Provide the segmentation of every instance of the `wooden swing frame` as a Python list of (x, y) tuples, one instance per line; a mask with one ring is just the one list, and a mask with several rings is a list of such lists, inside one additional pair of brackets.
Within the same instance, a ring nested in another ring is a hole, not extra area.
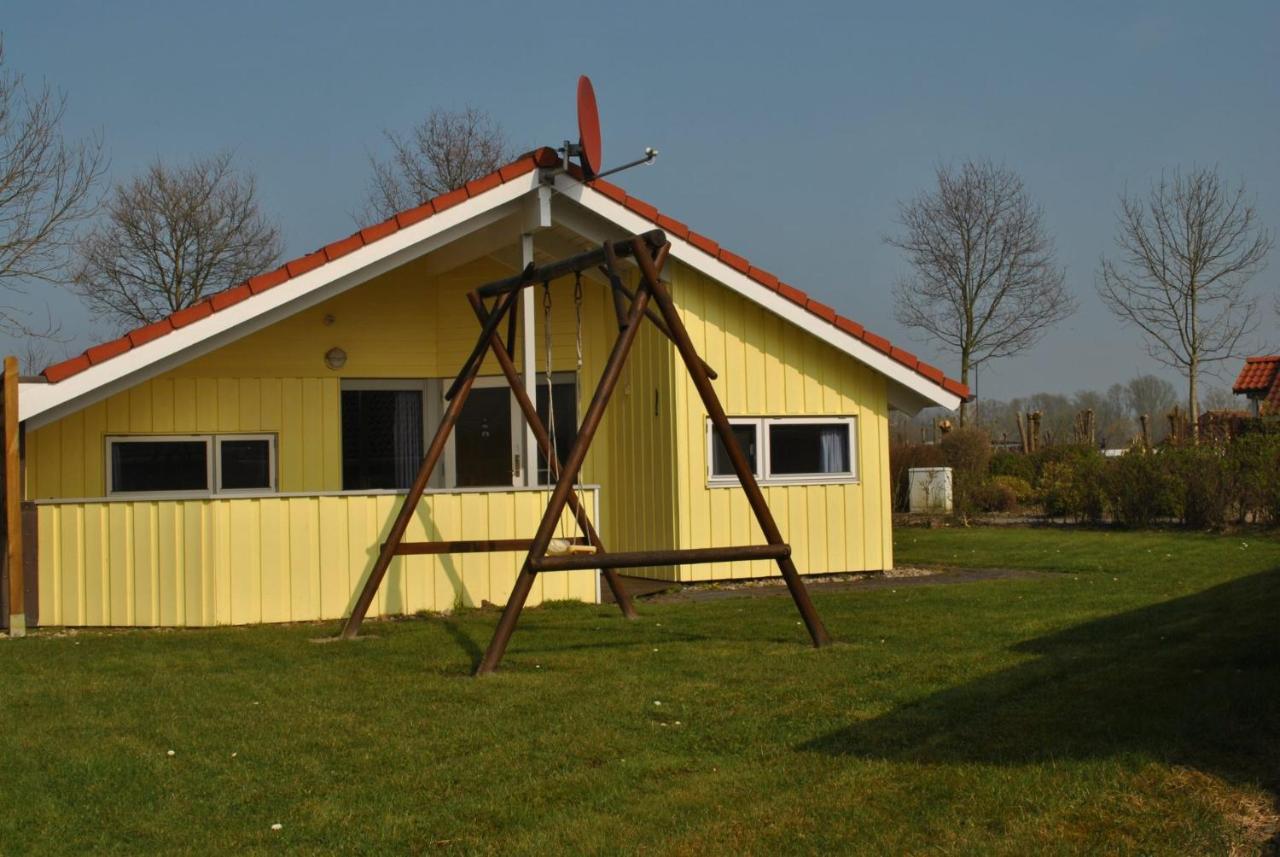
[[(475, 675), (488, 674), (499, 666), (537, 574), (545, 572), (600, 569), (625, 618), (636, 618), (635, 608), (616, 569), (763, 559), (775, 560), (816, 648), (830, 644), (830, 638), (791, 559), (791, 549), (782, 536), (711, 383), (717, 374), (699, 358), (660, 273), (671, 247), (664, 233), (658, 229), (536, 268), (532, 263), (519, 274), (475, 289), (467, 297), (481, 326), (479, 338), (445, 396), (448, 405), (414, 480), (341, 631), (342, 639), (355, 638), (394, 556), (523, 550), (528, 552), (486, 652), (475, 669)], [(641, 325), (647, 317), (675, 345), (726, 451), (767, 543), (760, 545), (608, 553), (573, 488)], [(402, 540), (481, 368), (486, 352), (494, 354), (556, 482), (535, 535), (530, 539), (409, 542)], [(598, 267), (609, 280), (619, 331), (566, 460), (562, 464), (514, 365), (517, 297), (525, 287)], [(567, 506), (583, 536), (571, 543), (593, 547), (594, 553), (571, 552), (549, 555), (548, 549)], [(627, 289), (616, 272), (619, 258), (632, 257), (642, 276), (634, 293)], [(498, 330), (504, 320), (509, 324), (504, 344)]]

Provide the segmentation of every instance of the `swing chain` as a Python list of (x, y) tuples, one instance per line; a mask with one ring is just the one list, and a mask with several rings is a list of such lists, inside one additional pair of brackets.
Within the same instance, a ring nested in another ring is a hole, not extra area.
[[(582, 312), (583, 294), (581, 271), (577, 271), (575, 275), (575, 284), (574, 293), (576, 328), (576, 368), (580, 376), (583, 366)], [(575, 382), (575, 389), (580, 381), (579, 377)], [(580, 410), (580, 400), (578, 404)]]

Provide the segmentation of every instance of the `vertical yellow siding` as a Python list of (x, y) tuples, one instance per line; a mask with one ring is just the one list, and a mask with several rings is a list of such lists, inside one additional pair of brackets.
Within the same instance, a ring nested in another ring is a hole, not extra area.
[[(391, 494), (128, 502), (49, 503), (38, 505), (40, 617), (44, 625), (117, 626), (197, 626), (336, 619), (346, 615), (385, 535), (399, 498)], [(506, 552), (488, 555), (400, 557), (394, 561), (371, 609), (372, 615), (444, 610), (488, 602), (505, 603), (524, 555)], [(549, 497), (540, 490), (427, 495), (405, 539), (497, 539), (532, 534)], [(540, 574), (529, 603), (552, 599), (596, 600), (595, 572)], [(595, 503), (595, 489), (584, 490), (587, 504)]]
[[(855, 416), (858, 482), (824, 485), (769, 485), (763, 490), (800, 572), (810, 573), (884, 569), (892, 566), (887, 461), (887, 392), (884, 378), (810, 333), (783, 320), (723, 286), (678, 263), (667, 266), (675, 299), (696, 348), (720, 375), (713, 384), (729, 416)], [(763, 537), (740, 488), (707, 486), (705, 409), (682, 365), (674, 369), (676, 517), (680, 547), (703, 547), (762, 542)], [(678, 578), (685, 581), (753, 577), (777, 574), (774, 563), (756, 562), (681, 567)], [(605, 482), (606, 496), (616, 487)]]

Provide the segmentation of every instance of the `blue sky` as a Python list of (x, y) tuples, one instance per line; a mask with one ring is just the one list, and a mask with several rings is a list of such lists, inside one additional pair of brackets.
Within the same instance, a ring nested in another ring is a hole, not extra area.
[[(599, 96), (607, 164), (633, 158), (648, 144), (662, 150), (658, 164), (617, 177), (624, 187), (887, 337), (954, 371), (955, 362), (900, 327), (893, 319), (891, 285), (905, 269), (898, 252), (880, 240), (893, 226), (897, 204), (930, 184), (936, 164), (966, 157), (989, 158), (1017, 170), (1043, 207), (1081, 310), (1029, 353), (991, 365), (979, 379), (984, 398), (1094, 388), (1160, 368), (1100, 304), (1093, 289), (1099, 254), (1110, 250), (1117, 193), (1144, 187), (1166, 167), (1207, 163), (1248, 182), (1265, 223), (1280, 225), (1280, 3), (699, 4), (654, 2), (573, 6), (482, 3), (103, 3), (8, 0), (1, 20), (10, 69), (56, 84), (70, 95), (66, 129), (73, 134), (101, 128), (109, 148), (113, 178), (127, 177), (156, 156), (175, 161), (229, 147), (258, 175), (264, 207), (281, 225), (290, 257), (350, 232), (367, 176), (367, 152), (382, 150), (382, 128), (405, 129), (432, 108), (474, 105), (492, 112), (520, 146), (553, 145), (573, 134), (575, 76), (590, 73)], [(111, 333), (94, 323), (69, 294), (54, 292), (45, 296), (79, 347)], [(1254, 285), (1270, 308), (1280, 277), (1279, 249)]]

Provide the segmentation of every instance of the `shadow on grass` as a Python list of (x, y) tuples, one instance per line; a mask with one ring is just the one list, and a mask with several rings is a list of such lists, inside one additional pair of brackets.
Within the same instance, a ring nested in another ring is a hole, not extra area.
[(928, 696), (878, 717), (853, 724), (800, 746), (804, 751), (929, 763), (964, 762), (1015, 764), (1062, 758), (1086, 759), (1136, 753), (1214, 773), (1234, 782), (1280, 790), (1280, 568), (1212, 587), (1202, 592), (1101, 619), (1019, 644), (1014, 650), (1036, 656), (1025, 663)]
[(482, 658), (484, 650), (478, 642), (462, 627), (454, 620), (446, 617), (441, 619), (441, 625), (449, 635), (466, 654), (471, 660), (470, 669), (474, 670), (479, 664)]

